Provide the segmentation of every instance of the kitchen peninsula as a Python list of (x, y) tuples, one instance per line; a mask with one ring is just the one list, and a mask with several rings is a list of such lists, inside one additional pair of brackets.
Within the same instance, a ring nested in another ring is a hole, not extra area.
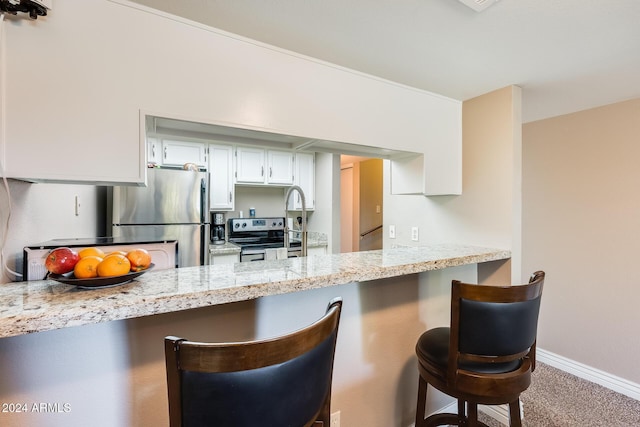
[(364, 282), (471, 264), (508, 259), (511, 253), (505, 250), (459, 245), (435, 245), (422, 247), (404, 247), (364, 252), (314, 256), (282, 260), (212, 266), (182, 268), (160, 271), (151, 271), (124, 285), (99, 289), (85, 290), (50, 280), (12, 283), (0, 286), (0, 338), (88, 324), (147, 316), (264, 297), (356, 282)]

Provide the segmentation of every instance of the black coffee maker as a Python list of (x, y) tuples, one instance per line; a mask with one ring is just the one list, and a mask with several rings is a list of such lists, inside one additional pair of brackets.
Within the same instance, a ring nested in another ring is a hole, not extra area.
[(226, 240), (225, 231), (225, 222), (224, 213), (216, 212), (211, 212), (211, 244), (224, 244)]

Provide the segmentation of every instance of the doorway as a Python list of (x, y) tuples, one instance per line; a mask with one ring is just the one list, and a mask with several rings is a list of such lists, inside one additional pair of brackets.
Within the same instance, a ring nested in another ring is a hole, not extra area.
[(342, 155), (341, 161), (341, 253), (379, 249), (382, 249), (383, 199), (383, 168), (381, 159)]

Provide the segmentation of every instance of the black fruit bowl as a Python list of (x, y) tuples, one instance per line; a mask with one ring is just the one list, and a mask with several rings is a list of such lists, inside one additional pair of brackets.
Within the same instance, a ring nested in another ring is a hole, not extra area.
[(121, 285), (127, 283), (145, 273), (153, 268), (155, 264), (151, 263), (147, 269), (136, 272), (130, 272), (126, 274), (118, 276), (100, 277), (85, 279), (79, 279), (74, 276), (73, 272), (62, 274), (56, 274), (50, 273), (47, 278), (66, 284), (77, 286), (81, 288), (96, 288)]

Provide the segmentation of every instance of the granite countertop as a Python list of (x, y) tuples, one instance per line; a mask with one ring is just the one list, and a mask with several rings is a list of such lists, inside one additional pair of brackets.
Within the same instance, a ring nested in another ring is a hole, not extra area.
[(242, 249), (238, 246), (230, 242), (226, 242), (223, 244), (209, 244), (209, 250), (210, 254), (216, 255), (239, 254)]
[(372, 251), (277, 260), (183, 268), (148, 272), (128, 283), (119, 286), (94, 289), (82, 289), (50, 280), (0, 284), (0, 338), (68, 327), (177, 311), (311, 289), (398, 276), (468, 264), (507, 259), (512, 255), (506, 250), (460, 245), (435, 245), (423, 247), (407, 247)]

